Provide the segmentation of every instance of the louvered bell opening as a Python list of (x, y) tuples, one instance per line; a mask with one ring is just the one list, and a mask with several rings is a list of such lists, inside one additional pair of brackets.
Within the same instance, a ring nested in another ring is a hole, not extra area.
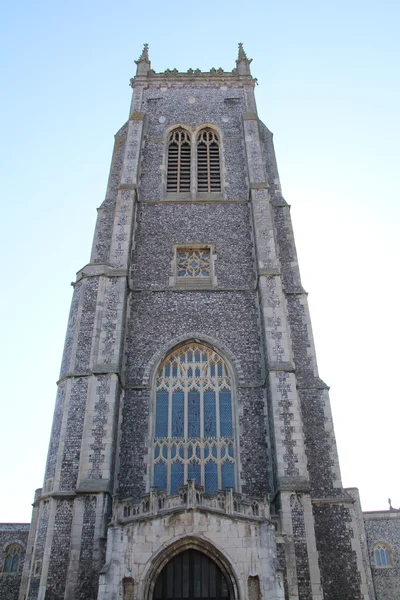
[(197, 150), (197, 166), (198, 188), (198, 192), (209, 192), (208, 164), (207, 147), (205, 143), (199, 142)]
[(220, 192), (221, 190), (220, 160), (219, 147), (217, 143), (214, 142), (210, 144), (209, 149), (210, 173), (210, 192)]
[(180, 148), (180, 152), (179, 187), (179, 192), (190, 192), (190, 186), (191, 164), (191, 153), (190, 144), (186, 142), (182, 144)]
[(177, 144), (173, 142), (174, 143), (170, 143), (168, 150), (168, 160), (167, 183), (167, 192), (176, 192), (178, 189), (178, 175), (179, 153), (179, 148)]

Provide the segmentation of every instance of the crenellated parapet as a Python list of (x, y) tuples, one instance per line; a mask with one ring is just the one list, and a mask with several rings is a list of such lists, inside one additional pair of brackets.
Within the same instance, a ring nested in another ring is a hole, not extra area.
[(270, 520), (269, 497), (259, 498), (252, 498), (233, 491), (233, 487), (225, 490), (218, 490), (216, 494), (208, 494), (204, 492), (204, 487), (196, 485), (194, 480), (188, 482), (185, 486), (180, 487), (178, 494), (167, 495), (165, 491), (161, 491), (153, 487), (150, 492), (142, 496), (140, 502), (134, 502), (133, 499), (115, 500), (113, 507), (113, 522), (122, 524), (145, 517), (151, 517), (157, 515), (166, 515), (173, 512), (194, 509), (209, 511), (218, 514), (234, 515), (238, 517), (265, 519)]

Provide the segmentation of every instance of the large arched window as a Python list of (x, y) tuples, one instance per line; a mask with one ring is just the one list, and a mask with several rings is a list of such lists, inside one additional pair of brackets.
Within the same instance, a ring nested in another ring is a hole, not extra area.
[(204, 193), (221, 192), (220, 152), (220, 145), (217, 133), (212, 129), (208, 127), (200, 131), (197, 138), (197, 192)]
[(192, 343), (173, 351), (162, 363), (156, 376), (156, 396), (153, 459), (153, 484), (173, 495), (177, 492), (179, 487), (185, 484), (187, 480), (195, 480), (196, 484), (204, 486), (206, 493), (213, 493), (228, 486), (235, 487), (235, 453), (233, 427), (232, 384), (231, 377), (225, 362), (214, 350), (200, 344)]
[(184, 128), (178, 128), (173, 130), (170, 134), (168, 142), (167, 175), (167, 192), (190, 192), (191, 168), (191, 147), (189, 134)]
[(19, 564), (21, 556), (21, 546), (16, 543), (7, 546), (5, 553), (4, 561), (3, 566), (3, 573), (14, 574), (18, 573), (19, 569)]

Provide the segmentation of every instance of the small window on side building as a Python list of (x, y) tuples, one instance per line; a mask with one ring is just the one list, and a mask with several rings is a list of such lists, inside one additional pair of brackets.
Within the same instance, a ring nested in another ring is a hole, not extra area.
[(11, 544), (6, 548), (3, 566), (3, 573), (12, 574), (17, 574), (19, 570), (19, 566), (21, 555), (21, 546), (18, 544)]
[(384, 568), (393, 567), (393, 561), (391, 548), (387, 544), (383, 543), (379, 543), (374, 545), (374, 555), (375, 563), (376, 567), (380, 568)]

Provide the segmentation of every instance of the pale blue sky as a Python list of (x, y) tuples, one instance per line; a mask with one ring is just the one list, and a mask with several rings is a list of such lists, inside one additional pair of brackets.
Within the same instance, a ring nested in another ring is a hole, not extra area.
[(2, 88), (0, 107), (2, 139), (0, 161), (2, 193), (1, 243), (3, 247), (1, 308), (3, 337), (1, 348), (2, 385), (0, 433), (1, 478), (0, 521), (29, 521), (34, 489), (42, 484), (58, 374), (75, 272), (88, 262), (97, 208), (104, 198), (114, 134), (126, 120), (130, 101), (129, 81), (144, 41), (149, 43), (153, 69), (234, 68), (238, 42), (242, 40), (260, 84), (256, 90), (260, 117), (273, 132), (284, 196), (291, 206), (304, 286), (308, 289), (321, 377), (331, 386), (331, 397), (344, 485), (360, 487), (364, 509), (386, 509), (388, 496), (400, 507), (399, 458), (399, 233), (399, 38), (400, 4), (396, 1), (322, 1), (184, 2), (71, 1), (67, 3), (24, 1), (4, 6), (0, 21), (0, 61)]

